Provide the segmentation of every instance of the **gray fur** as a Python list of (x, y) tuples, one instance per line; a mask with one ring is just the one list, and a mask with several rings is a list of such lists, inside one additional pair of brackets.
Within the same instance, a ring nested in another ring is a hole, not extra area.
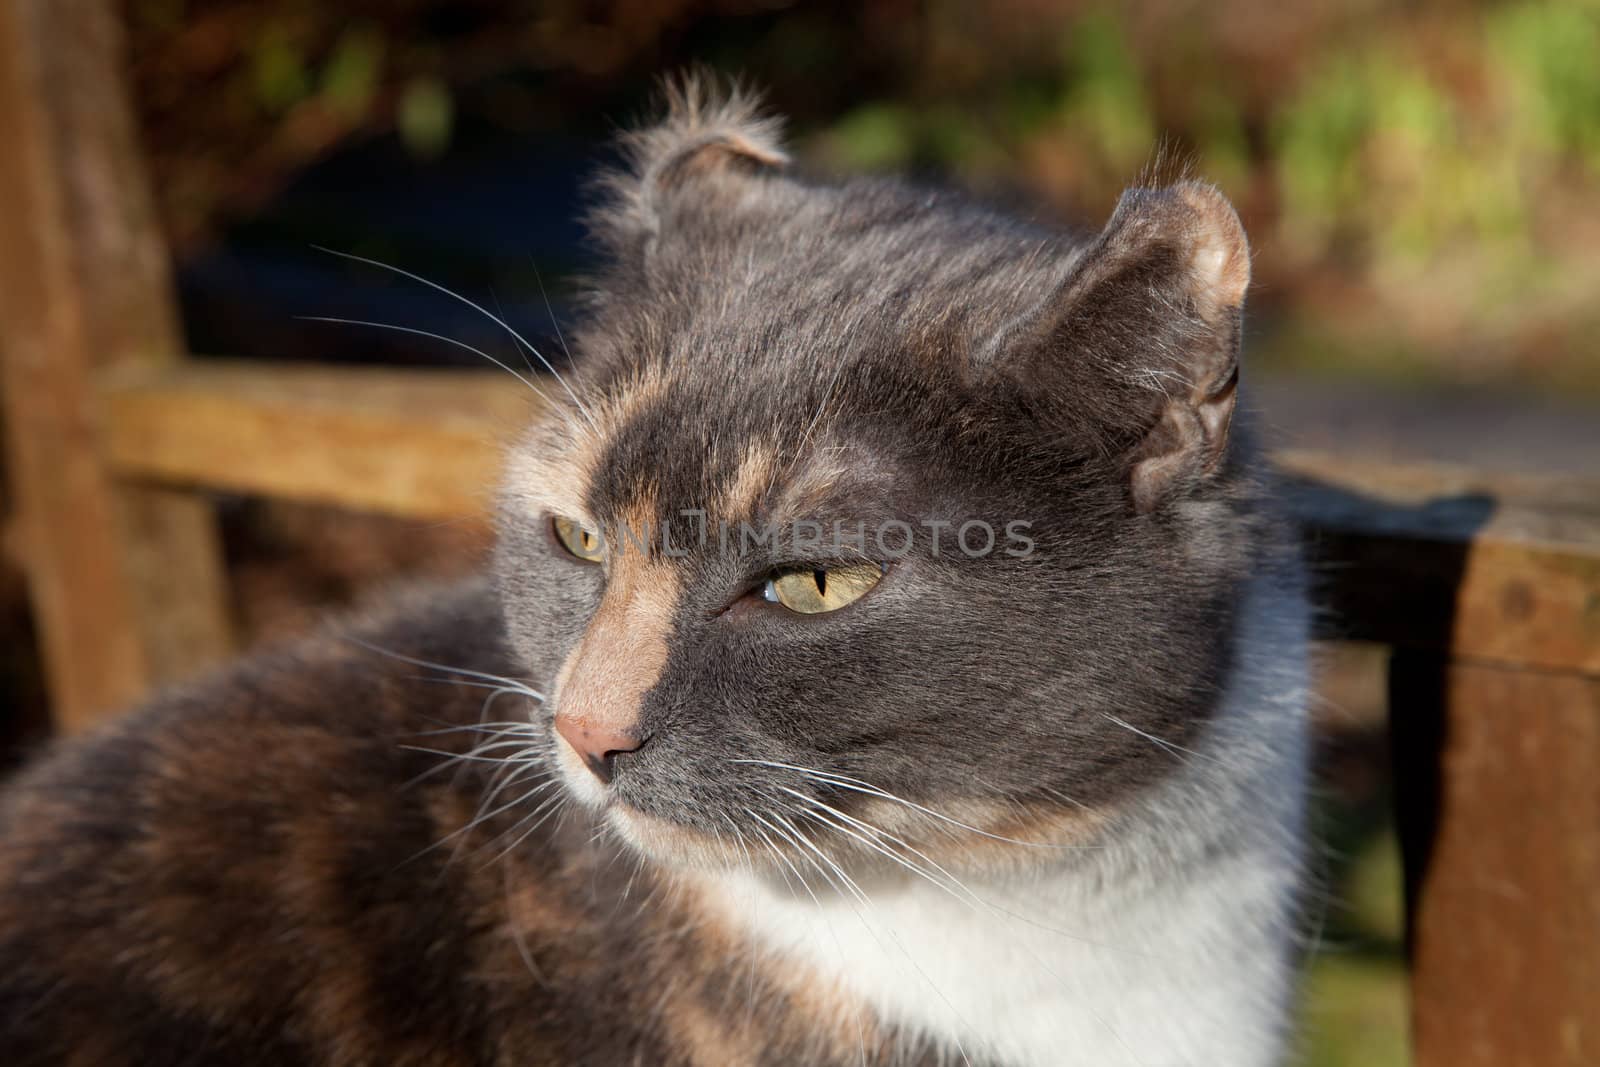
[[(239, 662), (39, 761), (0, 795), (0, 1059), (10, 1063), (587, 1064), (1219, 1064), (1254, 1067), (1280, 1062), (1289, 1014), (1304, 783), (1306, 607), (1297, 554), (1234, 403), (1248, 250), (1231, 207), (1198, 183), (1130, 191), (1100, 235), (1071, 234), (1010, 217), (958, 195), (886, 180), (821, 181), (791, 170), (771, 120), (689, 82), (674, 91), (667, 121), (628, 138), (624, 168), (600, 180), (592, 226), (607, 263), (593, 279), (570, 378), (510, 457), (491, 582), (419, 594), (342, 642), (323, 637)], [(603, 528), (704, 510), (708, 523), (905, 522), (923, 532), (864, 597), (833, 613), (800, 616), (755, 595), (775, 571), (861, 561), (855, 546), (722, 552), (717, 540), (582, 563), (552, 533), (552, 509)], [(624, 703), (642, 747), (616, 755), (601, 786), (554, 727), (635, 689)], [(933, 552), (928, 521), (1029, 522), (1030, 554)]]
[[(667, 188), (649, 187), (707, 144), (707, 125), (778, 154), (765, 123), (740, 131), (747, 109), (680, 103), (676, 117), (636, 139), (630, 171), (608, 177), (594, 225), (615, 257), (594, 281), (588, 317), (577, 339), (580, 395), (602, 399), (652, 371), (667, 383), (660, 400), (609, 431), (588, 504), (599, 519), (617, 520), (648, 486), (663, 522), (714, 499), (748, 442), (769, 443), (789, 473), (845, 456), (846, 475), (815, 511), (819, 519), (1028, 519), (1039, 546), (1031, 558), (910, 555), (862, 603), (823, 621), (758, 610), (733, 619), (721, 612), (786, 559), (698, 553), (673, 564), (685, 575), (668, 668), (647, 698), (641, 722), (652, 741), (627, 761), (616, 795), (642, 810), (713, 831), (774, 785), (773, 772), (729, 760), (761, 757), (858, 776), (925, 804), (969, 797), (1042, 804), (1058, 790), (1094, 806), (1109, 805), (1170, 772), (1161, 749), (1109, 721), (1111, 715), (1180, 746), (1194, 742), (1226, 681), (1242, 580), (1264, 567), (1295, 589), (1295, 566), (1243, 432), (1236, 428), (1215, 468), (1195, 468), (1146, 514), (1131, 501), (1130, 474), (1171, 407), (1206, 367), (1237, 364), (1237, 309), (1208, 321), (1183, 260), (1192, 215), (1174, 191), (1133, 191), (1104, 235), (1090, 240), (1010, 218), (957, 195), (879, 179), (820, 182), (766, 162), (706, 169)], [(547, 685), (581, 630), (602, 578), (561, 557), (513, 493), (502, 516), (498, 564), (515, 640), (539, 681)], [(554, 452), (562, 443), (543, 433), (537, 447)]]

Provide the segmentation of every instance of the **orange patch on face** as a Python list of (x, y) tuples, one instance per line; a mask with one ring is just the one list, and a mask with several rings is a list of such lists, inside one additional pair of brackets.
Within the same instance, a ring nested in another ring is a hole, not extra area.
[[(566, 659), (556, 679), (555, 705), (558, 718), (596, 736), (635, 735), (642, 698), (656, 683), (667, 660), (673, 617), (679, 593), (679, 576), (667, 563), (650, 558), (633, 544), (610, 544), (607, 587), (584, 635)], [(633, 528), (642, 533), (642, 523)]]
[(778, 471), (776, 454), (769, 445), (753, 444), (747, 447), (733, 477), (723, 485), (718, 504), (718, 513), (726, 519), (742, 519), (754, 516), (763, 498), (770, 490)]
[(505, 494), (527, 515), (557, 514), (576, 519), (588, 519), (586, 502), (589, 488), (604, 457), (607, 443), (641, 411), (664, 400), (669, 382), (661, 368), (651, 363), (640, 369), (607, 394), (589, 399), (585, 411), (548, 408), (529, 428), (507, 457), (503, 485)]
[(821, 509), (827, 498), (837, 487), (848, 471), (846, 465), (835, 453), (820, 449), (798, 461), (788, 474), (775, 506), (775, 512), (782, 517), (795, 518), (811, 514)]
[(504, 496), (515, 503), (518, 511), (527, 516), (560, 515), (581, 520), (585, 516), (588, 489), (602, 452), (600, 439), (582, 422), (577, 430), (549, 415), (534, 424), (507, 456), (502, 483)]
[(610, 437), (645, 410), (665, 402), (669, 380), (663, 365), (651, 362), (634, 369), (628, 378), (598, 401), (592, 408), (595, 418), (601, 429), (602, 436)]

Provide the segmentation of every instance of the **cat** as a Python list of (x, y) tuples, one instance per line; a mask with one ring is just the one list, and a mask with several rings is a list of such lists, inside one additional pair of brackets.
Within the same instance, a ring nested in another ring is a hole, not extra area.
[(1097, 236), (1068, 233), (892, 178), (821, 180), (796, 171), (771, 120), (744, 95), (689, 81), (670, 91), (665, 117), (625, 138), (624, 163), (601, 178), (589, 224), (600, 257), (566, 374), (528, 381), (545, 398), (508, 457), (488, 575), (463, 585), (414, 591), (390, 608), (192, 682), (37, 761), (8, 786), (0, 806), (0, 1063), (24, 1064), (942, 1064), (1247, 1067), (1281, 1063), (1291, 1047), (1304, 841), (1307, 601), (1296, 542), (1235, 402), (1249, 246), (1223, 195), (1195, 180), (1127, 190)]

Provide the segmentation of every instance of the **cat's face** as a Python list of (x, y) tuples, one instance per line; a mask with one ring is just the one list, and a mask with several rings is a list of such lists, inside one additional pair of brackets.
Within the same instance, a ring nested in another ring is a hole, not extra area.
[(514, 455), (502, 502), (497, 563), (515, 647), (539, 689), (568, 788), (640, 849), (668, 861), (761, 864), (824, 842), (863, 861), (912, 848), (941, 863), (1037, 859), (1023, 843), (1084, 841), (1123, 799), (1177, 767), (1173, 755), (1205, 721), (1230, 649), (1232, 607), (1254, 537), (1247, 490), (1228, 439), (1247, 253), (1232, 209), (1203, 185), (1130, 193), (1101, 237), (1083, 242), (1014, 222), (960, 201), (884, 182), (819, 187), (790, 177), (768, 129), (739, 111), (681, 103), (671, 121), (637, 139), (634, 171), (616, 179), (597, 226), (611, 258), (575, 348), (579, 365)]

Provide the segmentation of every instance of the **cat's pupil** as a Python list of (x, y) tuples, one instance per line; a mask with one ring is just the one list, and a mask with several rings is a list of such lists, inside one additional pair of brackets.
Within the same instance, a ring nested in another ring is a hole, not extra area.
[(826, 596), (827, 572), (823, 570), (814, 570), (813, 575), (814, 579), (819, 595)]

